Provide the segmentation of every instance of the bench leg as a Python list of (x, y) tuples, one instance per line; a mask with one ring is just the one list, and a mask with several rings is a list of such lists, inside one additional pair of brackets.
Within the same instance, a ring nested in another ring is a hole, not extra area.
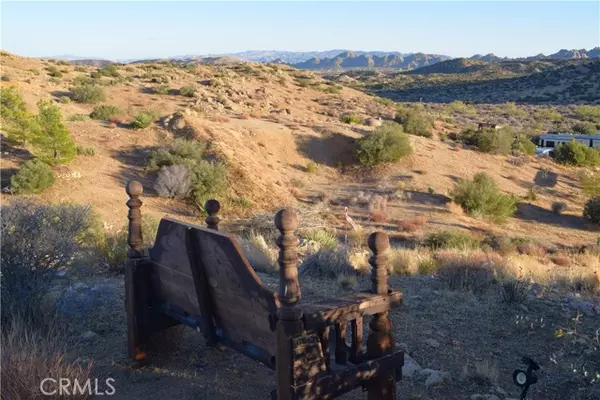
[(149, 334), (148, 330), (148, 308), (147, 275), (144, 270), (140, 267), (140, 260), (133, 259), (128, 261), (126, 268), (125, 285), (126, 304), (128, 333), (128, 353), (130, 358), (136, 361), (144, 360), (147, 356), (146, 351), (147, 338)]
[[(379, 357), (392, 353), (394, 349), (394, 344), (391, 331), (391, 323), (388, 317), (388, 312), (384, 312), (375, 315), (369, 326), (371, 330), (367, 342), (367, 355), (370, 360)], [(395, 371), (396, 370), (392, 369), (377, 376), (369, 381), (368, 386), (368, 400), (394, 400), (396, 388)]]

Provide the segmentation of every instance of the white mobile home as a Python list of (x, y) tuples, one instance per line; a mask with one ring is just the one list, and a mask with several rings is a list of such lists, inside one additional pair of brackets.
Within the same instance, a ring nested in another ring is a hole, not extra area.
[(581, 134), (559, 133), (547, 133), (539, 136), (538, 141), (538, 147), (545, 149), (553, 148), (557, 147), (561, 143), (566, 143), (572, 140), (582, 143), (589, 147), (593, 147), (600, 148), (600, 134)]

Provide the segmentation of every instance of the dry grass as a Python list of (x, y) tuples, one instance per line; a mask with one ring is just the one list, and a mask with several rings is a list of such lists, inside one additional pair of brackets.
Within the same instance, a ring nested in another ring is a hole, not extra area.
[(271, 273), (277, 271), (277, 257), (278, 253), (277, 249), (268, 245), (263, 235), (253, 230), (243, 237), (237, 240), (250, 264), (256, 271)]
[(443, 251), (436, 254), (437, 273), (440, 278), (451, 290), (470, 291), (477, 293), (484, 293), (494, 283), (497, 270), (503, 270), (506, 266), (504, 260), (496, 255), (480, 252), (464, 253), (453, 251)]
[[(9, 326), (4, 326), (1, 338), (2, 349), (1, 360), (1, 395), (2, 399), (21, 400), (27, 400), (59, 398), (59, 396), (47, 396), (42, 394), (39, 386), (42, 379), (50, 377), (55, 379), (66, 378), (72, 382), (76, 379), (80, 384), (84, 384), (91, 374), (91, 364), (85, 365), (70, 361), (65, 358), (65, 353), (67, 346), (67, 337), (64, 331), (58, 326), (54, 326), (46, 332), (39, 330), (25, 324), (21, 318), (15, 316)], [(78, 395), (68, 397), (75, 399), (87, 399), (89, 395)]]
[(403, 221), (398, 221), (397, 227), (400, 232), (413, 233), (419, 231), (426, 223), (426, 216), (420, 215), (411, 219)]

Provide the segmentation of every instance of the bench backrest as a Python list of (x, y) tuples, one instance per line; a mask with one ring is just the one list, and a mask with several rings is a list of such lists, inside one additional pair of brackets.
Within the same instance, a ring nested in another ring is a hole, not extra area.
[(173, 305), (191, 315), (200, 318), (202, 308), (198, 298), (205, 294), (197, 292), (200, 283), (209, 293), (210, 307), (216, 327), (222, 331), (228, 339), (240, 344), (250, 343), (275, 356), (275, 336), (270, 328), (271, 322), (270, 317), (276, 313), (279, 303), (276, 295), (264, 286), (233, 239), (226, 235), (215, 231), (169, 219), (164, 217), (160, 223), (155, 243), (150, 250), (150, 286), (153, 299)]

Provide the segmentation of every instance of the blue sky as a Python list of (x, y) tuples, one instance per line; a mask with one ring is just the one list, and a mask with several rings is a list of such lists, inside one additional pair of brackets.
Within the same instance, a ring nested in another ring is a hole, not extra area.
[(190, 54), (228, 53), (249, 50), (278, 50), (301, 51), (340, 49), (438, 53), (459, 56), (490, 53), (512, 57), (555, 52), (562, 48), (588, 48), (600, 46), (600, 1), (574, 2), (541, 1), (527, 2), (453, 1), (437, 2), (261, 2), (127, 2), (8, 2), (2, 1), (1, 48), (23, 56), (50, 56), (67, 54), (122, 59), (161, 57)]

